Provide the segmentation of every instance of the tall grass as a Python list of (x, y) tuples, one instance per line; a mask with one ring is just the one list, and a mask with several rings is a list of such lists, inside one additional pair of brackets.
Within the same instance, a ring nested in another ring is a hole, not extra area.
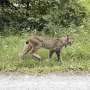
[(31, 55), (29, 54), (27, 54), (24, 60), (20, 60), (18, 56), (19, 53), (22, 52), (22, 51), (24, 44), (25, 41), (28, 36), (29, 35), (16, 36), (0, 37), (0, 43), (1, 41), (0, 46), (0, 70), (3, 71), (11, 71), (9, 72), (14, 71), (25, 72), (36, 73), (40, 73), (44, 72), (44, 73), (48, 72), (59, 71), (70, 71), (68, 70), (77, 71), (85, 71), (83, 70), (88, 71), (90, 71), (90, 37), (89, 33), (90, 34), (89, 30), (86, 30), (86, 31), (82, 29), (82, 30), (77, 31), (79, 32), (71, 33), (70, 37), (71, 36), (74, 40), (74, 41), (72, 45), (67, 47), (68, 48), (63, 48), (61, 55), (62, 60), (63, 64), (59, 64), (57, 60), (55, 54), (52, 59), (48, 60), (47, 57), (48, 59), (48, 50), (42, 49), (40, 49), (37, 53), (43, 58), (41, 59), (43, 60), (39, 61), (35, 59), (32, 59)]

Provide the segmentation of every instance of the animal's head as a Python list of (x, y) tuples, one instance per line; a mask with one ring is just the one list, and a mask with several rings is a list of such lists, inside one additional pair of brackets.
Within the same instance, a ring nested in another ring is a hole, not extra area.
[(65, 46), (66, 47), (68, 46), (66, 45), (71, 45), (73, 43), (73, 39), (71, 38), (67, 35), (68, 36), (63, 37), (63, 43)]

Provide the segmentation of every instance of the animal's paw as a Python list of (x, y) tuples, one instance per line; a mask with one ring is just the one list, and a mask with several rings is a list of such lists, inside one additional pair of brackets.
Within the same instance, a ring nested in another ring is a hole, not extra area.
[(58, 65), (62, 65), (63, 64), (62, 61), (58, 61)]
[(42, 59), (39, 55), (35, 54), (33, 54), (32, 57), (34, 59), (41, 60)]

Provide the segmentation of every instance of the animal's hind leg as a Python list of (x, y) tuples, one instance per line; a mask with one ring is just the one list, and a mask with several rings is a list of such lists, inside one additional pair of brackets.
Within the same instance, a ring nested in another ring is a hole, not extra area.
[(30, 45), (25, 45), (23, 51), (20, 56), (21, 58), (25, 58), (24, 57), (32, 48), (32, 46)]
[(30, 54), (32, 54), (36, 52), (36, 51), (37, 50), (32, 47), (31, 51), (30, 49)]
[(41, 60), (41, 58), (37, 53), (36, 55), (36, 51), (39, 49), (37, 48), (32, 48), (30, 52), (30, 55), (31, 53), (33, 58), (38, 58), (36, 59)]

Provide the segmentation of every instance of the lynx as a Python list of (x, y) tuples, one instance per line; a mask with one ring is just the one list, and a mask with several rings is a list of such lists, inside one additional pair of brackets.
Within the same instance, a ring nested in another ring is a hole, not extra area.
[(60, 38), (49, 38), (41, 36), (33, 36), (31, 37), (26, 41), (26, 45), (23, 51), (22, 56), (22, 57), (28, 53), (29, 51), (30, 53), (30, 54), (34, 55), (37, 50), (41, 48), (44, 48), (49, 50), (49, 55), (48, 53), (49, 57), (50, 58), (51, 58), (54, 52), (55, 54), (56, 52), (57, 58), (58, 59), (56, 60), (61, 61), (60, 56), (61, 51), (64, 46), (66, 47), (67, 45), (71, 45), (72, 41), (72, 38), (71, 40), (69, 36), (65, 36)]

